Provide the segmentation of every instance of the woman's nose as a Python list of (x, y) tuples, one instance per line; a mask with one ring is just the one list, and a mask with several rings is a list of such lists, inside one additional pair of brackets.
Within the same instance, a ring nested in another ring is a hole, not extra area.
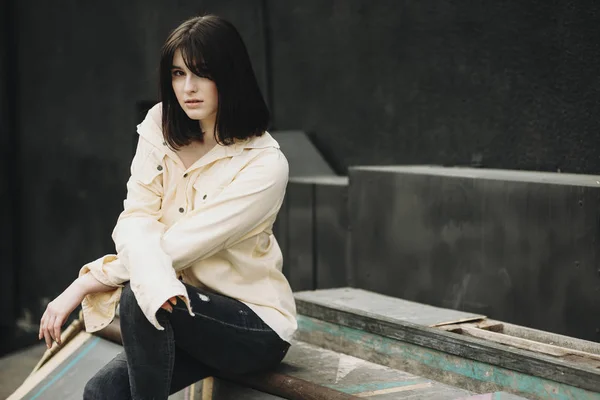
[(185, 87), (184, 88), (186, 92), (190, 92), (193, 93), (197, 91), (197, 83), (193, 77), (188, 76), (185, 83)]

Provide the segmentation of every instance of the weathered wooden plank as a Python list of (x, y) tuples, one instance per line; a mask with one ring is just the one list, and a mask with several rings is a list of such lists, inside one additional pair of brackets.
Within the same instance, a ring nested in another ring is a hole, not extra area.
[(94, 374), (120, 351), (121, 347), (85, 332), (80, 332), (34, 373), (27, 378), (19, 388), (8, 398), (12, 400), (29, 399), (48, 400), (59, 399), (70, 400), (81, 399), (85, 385)]
[[(572, 337), (538, 330), (527, 327), (502, 322), (503, 325), (502, 332), (509, 335), (522, 338), (559, 346), (590, 353), (600, 355), (600, 343), (593, 342)], [(496, 321), (489, 320), (493, 323)]]
[(295, 294), (296, 299), (324, 305), (337, 305), (380, 315), (384, 315), (392, 320), (405, 321), (425, 326), (440, 326), (455, 323), (481, 320), (486, 317), (483, 315), (436, 307), (354, 288), (337, 288), (323, 290), (299, 292)]
[(277, 396), (252, 389), (234, 382), (218, 379), (214, 379), (214, 383), (212, 387), (206, 389), (206, 381), (213, 378), (208, 378), (203, 381), (203, 387), (200, 395), (203, 397), (194, 397), (190, 396), (189, 400), (259, 400), (287, 400), (283, 397)]
[(291, 400), (352, 400), (357, 398), (355, 396), (322, 386), (313, 383), (293, 376), (274, 373), (259, 373), (240, 376), (230, 377), (221, 377), (226, 379), (230, 379), (235, 382), (259, 391), (282, 397)]
[(298, 312), (302, 315), (375, 334), (388, 338), (413, 344), (469, 359), (519, 372), (533, 376), (600, 393), (600, 371), (589, 366), (577, 364), (524, 350), (511, 348), (481, 339), (461, 336), (441, 330), (420, 325), (379, 314), (375, 314), (358, 309), (337, 304), (326, 305), (306, 300), (302, 297), (296, 297)]
[[(312, 343), (316, 345), (412, 373), (454, 386), (481, 393), (502, 391), (514, 393), (531, 399), (578, 400), (600, 400), (600, 393), (563, 383), (499, 366), (495, 359), (489, 359), (493, 362), (483, 362), (472, 359), (464, 343), (457, 343), (453, 352), (440, 351), (427, 345), (417, 345), (407, 341), (402, 341), (385, 336), (385, 330), (380, 330), (380, 335), (342, 325), (300, 315), (299, 322), (298, 339)], [(516, 365), (524, 361), (516, 356), (512, 361)], [(469, 344), (480, 348), (480, 341), (475, 340)], [(450, 336), (458, 336), (444, 332), (437, 332)], [(493, 351), (489, 358), (498, 357)], [(540, 369), (551, 368), (540, 364)], [(423, 331), (432, 331), (430, 327)]]
[(535, 352), (558, 357), (562, 357), (572, 355), (592, 360), (600, 361), (600, 356), (595, 354), (539, 342), (512, 336), (484, 330), (470, 324), (460, 324), (461, 328), (461, 333), (475, 337), (510, 346)]
[(488, 330), (494, 332), (502, 332), (504, 328), (504, 323), (487, 319), (476, 323), (477, 328)]
[(519, 396), (508, 393), (502, 392), (497, 392), (493, 393), (489, 393), (476, 395), (455, 400), (519, 400), (524, 398)]
[(397, 400), (405, 398), (412, 398), (416, 395), (423, 399), (436, 400), (453, 400), (459, 397), (469, 395), (473, 392), (443, 384), (434, 380), (414, 375), (404, 371), (377, 364), (361, 359), (318, 347), (301, 341), (293, 341), (292, 346), (278, 372), (359, 397), (366, 398), (375, 397), (382, 400)]

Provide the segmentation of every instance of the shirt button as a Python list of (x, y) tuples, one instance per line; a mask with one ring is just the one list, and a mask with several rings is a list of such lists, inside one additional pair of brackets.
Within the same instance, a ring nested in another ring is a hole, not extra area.
[(203, 197), (203, 199), (206, 199), (207, 197), (206, 193)]
[(188, 177), (188, 175), (186, 172), (183, 176), (184, 178)]
[(168, 144), (164, 141), (163, 140), (163, 145), (165, 146)]
[(182, 207), (180, 207), (179, 210), (180, 213), (183, 213), (184, 212), (184, 208)]
[(160, 165), (158, 165), (157, 168), (158, 171), (162, 171), (163, 169), (164, 168)]

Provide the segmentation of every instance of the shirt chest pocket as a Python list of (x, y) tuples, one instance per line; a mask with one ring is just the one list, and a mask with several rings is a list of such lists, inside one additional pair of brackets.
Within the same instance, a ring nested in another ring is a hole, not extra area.
[(134, 178), (147, 187), (151, 188), (155, 192), (162, 194), (163, 190), (163, 179), (165, 170), (164, 161), (164, 157), (158, 154), (150, 153), (145, 159), (138, 169), (137, 167), (133, 173)]
[(193, 199), (194, 209), (198, 209), (201, 208), (208, 202), (215, 199), (223, 190), (226, 186), (226, 184), (216, 179), (208, 177), (203, 177), (196, 180), (193, 185)]
[(193, 199), (194, 209), (202, 208), (203, 207), (210, 202), (214, 202), (233, 180), (238, 171), (237, 169), (233, 168), (230, 161), (222, 164), (218, 167), (199, 175), (193, 185)]

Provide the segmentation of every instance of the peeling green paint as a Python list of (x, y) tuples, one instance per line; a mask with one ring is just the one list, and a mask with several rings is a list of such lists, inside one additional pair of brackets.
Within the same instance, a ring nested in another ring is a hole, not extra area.
[(516, 391), (525, 396), (532, 396), (536, 398), (560, 400), (600, 400), (600, 393), (594, 392), (522, 373), (504, 368), (460, 357), (404, 342), (398, 341), (352, 328), (346, 327), (299, 315), (298, 318), (299, 330), (308, 333), (319, 332), (333, 338), (338, 338), (355, 343), (374, 352), (389, 356), (401, 358), (425, 365), (436, 370), (457, 374), (479, 381), (492, 383), (498, 385), (506, 390)]

